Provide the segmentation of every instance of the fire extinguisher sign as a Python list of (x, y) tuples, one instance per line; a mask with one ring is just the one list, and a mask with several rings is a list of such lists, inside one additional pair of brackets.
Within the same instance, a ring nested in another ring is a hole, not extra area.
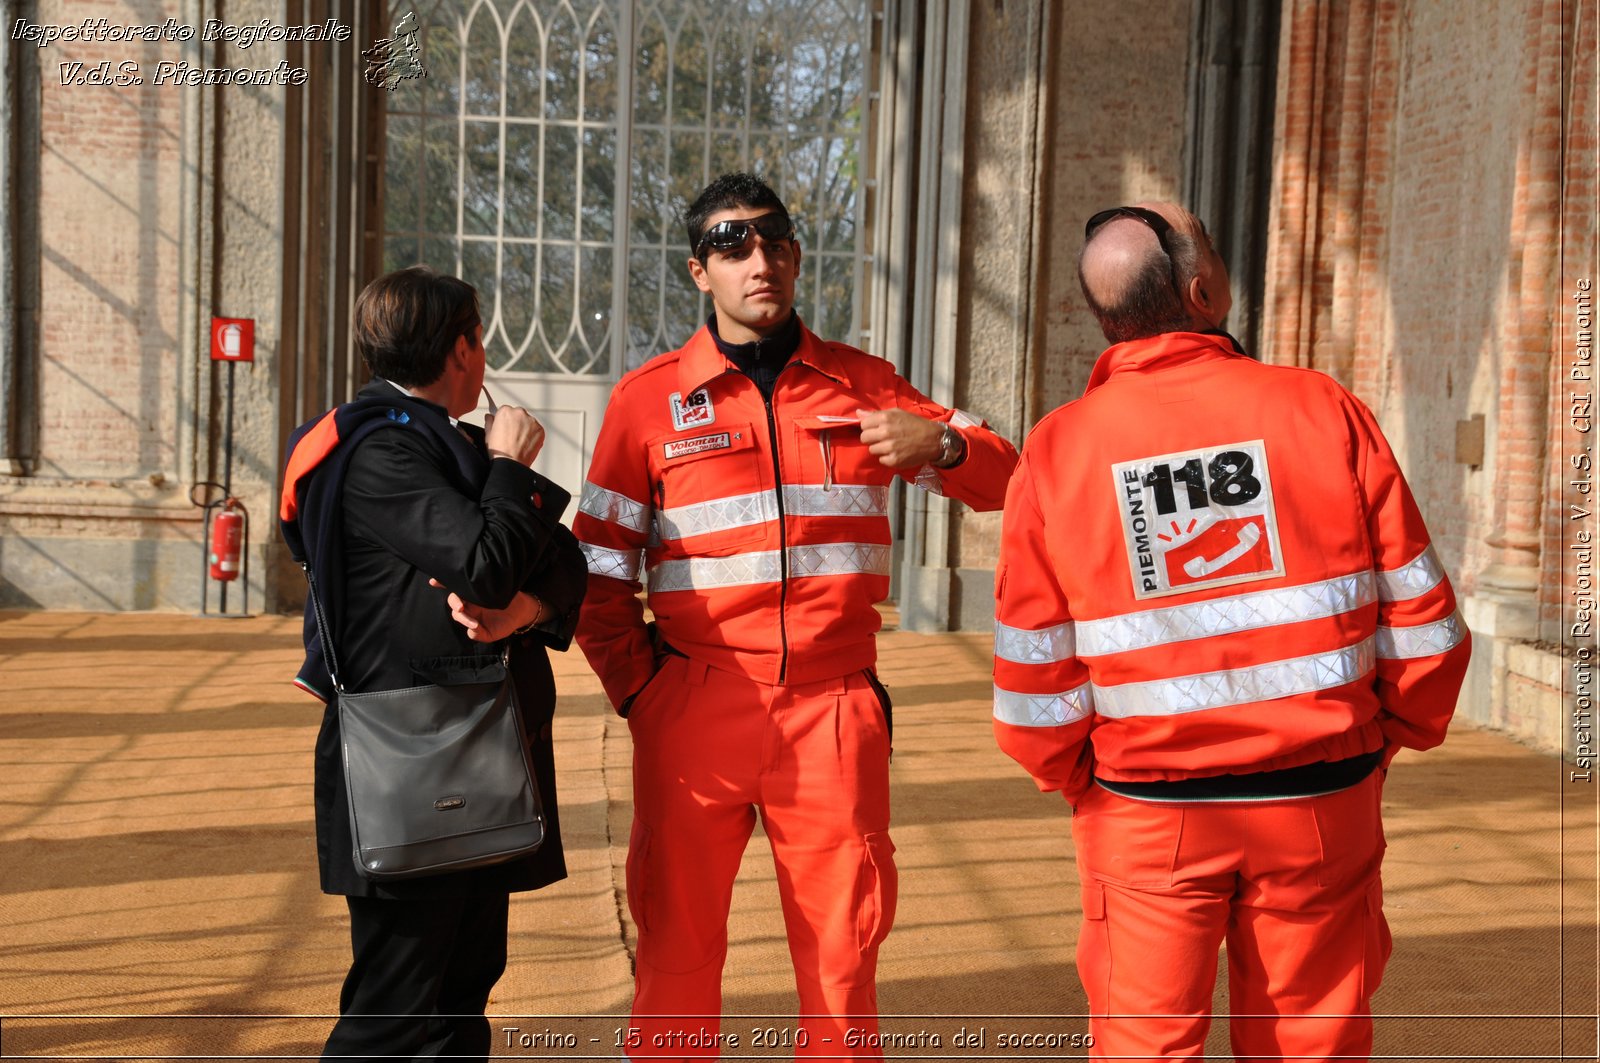
[(1118, 463), (1112, 467), (1135, 597), (1145, 599), (1283, 576), (1283, 561), (1264, 440), (1254, 440)]
[(246, 319), (213, 317), (211, 328), (211, 360), (230, 362), (253, 362), (254, 338), (254, 319)]

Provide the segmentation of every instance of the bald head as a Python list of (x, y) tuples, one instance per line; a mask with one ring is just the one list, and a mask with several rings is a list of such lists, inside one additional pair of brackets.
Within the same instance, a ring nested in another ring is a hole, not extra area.
[[(1109, 342), (1116, 343), (1177, 331), (1193, 331), (1217, 327), (1232, 301), (1226, 298), (1227, 275), (1200, 222), (1184, 208), (1166, 202), (1147, 202), (1136, 205), (1167, 221), (1166, 249), (1151, 222), (1131, 214), (1115, 215), (1095, 228), (1079, 255), (1079, 277), (1086, 298)], [(1224, 298), (1217, 299), (1219, 285)]]

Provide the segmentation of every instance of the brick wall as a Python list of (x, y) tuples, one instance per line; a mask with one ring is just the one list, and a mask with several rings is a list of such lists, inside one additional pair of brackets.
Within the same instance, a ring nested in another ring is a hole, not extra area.
[[(1441, 4), (1417, 0), (1298, 0), (1287, 7), (1282, 41), (1264, 354), (1272, 360), (1314, 366), (1342, 380), (1373, 408), (1403, 465), (1478, 640), (1462, 710), (1550, 746), (1561, 692), (1549, 682), (1560, 670), (1538, 640), (1558, 640), (1564, 576), (1563, 451), (1579, 445), (1569, 425), (1561, 366), (1567, 359), (1561, 319), (1578, 274), (1593, 275), (1595, 217), (1594, 0), (1527, 0)], [(1485, 421), (1486, 441), (1480, 465), (1457, 460), (1455, 427), (1477, 415)]]
[[(94, 84), (103, 77), (149, 75), (157, 59), (170, 57), (174, 44), (55, 42), (42, 49), (23, 41), (37, 67), (39, 114), (37, 167), (40, 300), (37, 349), (19, 352), (37, 367), (37, 458), (28, 476), (0, 478), (0, 605), (37, 604), (86, 608), (148, 608), (172, 604), (163, 572), (182, 571), (189, 585), (198, 566), (198, 512), (186, 499), (185, 434), (192, 426), (192, 381), (184, 380), (180, 319), (179, 219), (185, 94), (147, 84)], [(85, 19), (104, 17), (113, 25), (154, 24), (180, 13), (181, 3), (44, 0), (31, 17), (38, 26), (81, 25)], [(15, 9), (7, 7), (8, 35)]]
[[(1569, 547), (1581, 526), (1594, 535), (1596, 520), (1574, 521), (1569, 505), (1583, 500), (1570, 486), (1577, 473), (1570, 461), (1595, 445), (1596, 432), (1577, 432), (1570, 413), (1574, 393), (1595, 394), (1595, 381), (1573, 380), (1572, 367), (1585, 349), (1592, 365), (1596, 305), (1600, 303), (1600, 253), (1597, 244), (1596, 204), (1600, 201), (1597, 162), (1600, 157), (1600, 116), (1596, 112), (1597, 56), (1600, 52), (1596, 29), (1597, 3), (1590, 0), (1566, 5), (1561, 68), (1564, 194), (1560, 206), (1560, 279), (1553, 311), (1556, 315), (1550, 372), (1550, 460), (1546, 479), (1540, 588), (1540, 631), (1546, 639), (1570, 637), (1562, 624), (1562, 609), (1576, 564)], [(1588, 336), (1579, 340), (1580, 312), (1584, 301), (1588, 304)], [(1588, 281), (1586, 300), (1579, 300), (1581, 281)], [(1594, 494), (1589, 494), (1587, 510), (1594, 513)]]
[[(1399, 454), (1446, 562), (1469, 594), (1484, 571), (1498, 567), (1505, 579), (1532, 579), (1539, 563), (1550, 446), (1549, 401), (1560, 175), (1562, 2), (1554, 0), (1446, 5), (1396, 0), (1353, 0), (1349, 3), (1296, 2), (1285, 25), (1269, 293), (1267, 358), (1321, 368), (1345, 382), (1374, 409)], [(1455, 461), (1455, 425), (1477, 413), (1488, 421), (1488, 455), (1477, 470)]]
[[(251, 505), (253, 557), (271, 534), (271, 491), (278, 461), (276, 380), (271, 376), (281, 280), (283, 88), (155, 84), (159, 61), (269, 69), (283, 55), (282, 46), (258, 42), (249, 49), (201, 42), (199, 8), (172, 0), (40, 0), (28, 17), (36, 27), (78, 27), (103, 17), (109, 25), (191, 29), (191, 40), (21, 42), (37, 65), (39, 116), (37, 145), (19, 145), (39, 168), (38, 224), (40, 288), (37, 349), (25, 352), (37, 367), (38, 460), (28, 474), (0, 478), (0, 606), (106, 609), (198, 608), (203, 517), (189, 496), (195, 482), (221, 479), (225, 373), (209, 361), (207, 327), (211, 313), (257, 318), (257, 372), (240, 372), (232, 486)], [(283, 4), (238, 0), (227, 7), (230, 22), (282, 21)], [(14, 27), (15, 5), (6, 6), (6, 33)], [(250, 568), (253, 587), (261, 588), (259, 562)]]
[[(42, 86), (39, 207), (41, 218), (40, 475), (71, 478), (122, 479), (177, 474), (178, 218), (183, 92), (151, 86), (62, 85), (71, 65), (138, 63), (146, 74), (172, 47), (152, 44), (58, 42), (39, 52)], [(91, 0), (38, 4), (40, 24), (67, 24), (102, 15), (114, 23), (154, 23), (179, 12), (182, 5)]]

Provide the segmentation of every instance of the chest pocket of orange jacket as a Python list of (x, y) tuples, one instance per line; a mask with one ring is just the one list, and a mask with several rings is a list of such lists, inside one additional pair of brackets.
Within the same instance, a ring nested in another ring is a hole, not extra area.
[(715, 546), (737, 545), (760, 539), (765, 533), (765, 523), (777, 519), (777, 499), (769, 486), (771, 475), (762, 466), (772, 460), (761, 452), (749, 423), (725, 425), (693, 433), (672, 433), (650, 441), (651, 460), (657, 469), (655, 488), (656, 533), (663, 543), (716, 534)]
[(837, 485), (874, 485), (888, 483), (893, 473), (880, 464), (860, 438), (859, 424), (854, 417), (802, 417), (794, 419), (794, 431), (800, 470), (796, 482), (831, 490)]

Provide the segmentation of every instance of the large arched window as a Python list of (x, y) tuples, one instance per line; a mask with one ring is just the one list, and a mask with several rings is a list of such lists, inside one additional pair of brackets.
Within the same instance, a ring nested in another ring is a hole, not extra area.
[(683, 268), (688, 251), (677, 215), (690, 197), (718, 172), (751, 168), (772, 182), (796, 216), (806, 257), (797, 309), (819, 334), (852, 342), (859, 336), (866, 304), (864, 214), (872, 0), (400, 0), (391, 7), (392, 24), (413, 12), (426, 77), (403, 81), (388, 96), (383, 251), (387, 269), (421, 261), (462, 276), (481, 290), (490, 365), (498, 373), (605, 379), (685, 340), (710, 311)]

